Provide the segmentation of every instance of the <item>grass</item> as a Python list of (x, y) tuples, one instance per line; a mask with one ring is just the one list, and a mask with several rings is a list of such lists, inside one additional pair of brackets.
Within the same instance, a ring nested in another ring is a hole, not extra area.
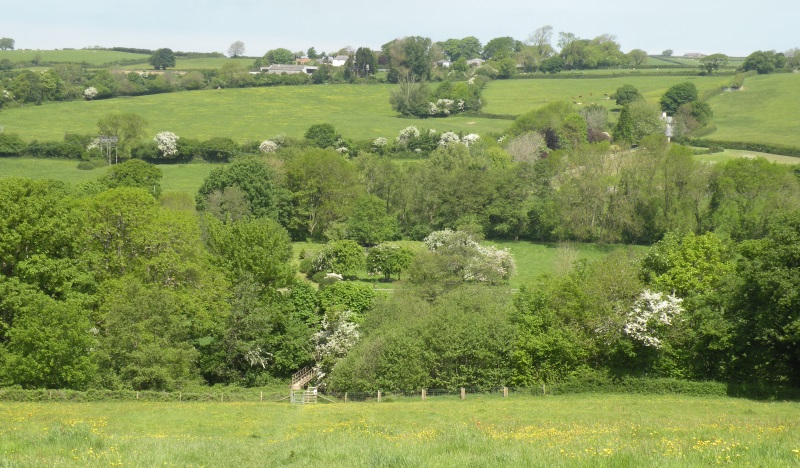
[[(78, 162), (73, 160), (34, 159), (28, 158), (0, 158), (0, 177), (20, 177), (36, 179), (52, 179), (74, 184), (101, 177), (108, 171), (105, 167), (92, 170), (81, 170), (77, 168)], [(204, 163), (192, 164), (159, 165), (163, 175), (161, 184), (163, 192), (183, 192), (194, 196), (204, 180), (217, 165)]]
[(651, 102), (656, 102), (670, 86), (687, 81), (695, 83), (700, 93), (709, 90), (718, 89), (730, 84), (732, 77), (728, 76), (703, 77), (699, 76), (662, 76), (632, 75), (628, 77), (571, 79), (543, 79), (494, 81), (488, 84), (483, 93), (487, 103), (483, 111), (489, 113), (519, 115), (543, 106), (549, 102), (558, 101), (580, 102), (584, 105), (598, 104), (610, 109), (617, 106), (609, 97), (620, 87), (626, 84), (632, 84)]
[(87, 63), (97, 66), (133, 60), (141, 60), (148, 61), (149, 55), (107, 50), (75, 49), (77, 50), (0, 50), (0, 60), (7, 59), (13, 62), (29, 62), (35, 58), (43, 62), (62, 63)]
[(539, 397), (513, 394), (509, 397), (469, 395), (464, 402), (452, 397), (435, 397), (425, 401), (405, 397), (383, 403), (348, 403), (295, 406), (285, 403), (170, 403), (121, 402), (99, 403), (0, 403), (0, 464), (7, 466), (329, 466), (340, 467), (369, 466), (537, 466), (676, 467), (731, 463), (756, 466), (796, 466), (800, 461), (800, 406), (794, 403), (766, 403), (715, 397), (600, 395), (578, 395)]
[(444, 131), (475, 133), (501, 132), (509, 125), (509, 121), (461, 116), (452, 116), (446, 119), (425, 120), (401, 118), (391, 108), (388, 100), (393, 85), (320, 85), (195, 91), (93, 101), (62, 102), (4, 110), (0, 115), (0, 124), (6, 132), (19, 134), (25, 140), (60, 140), (65, 133), (94, 134), (97, 130), (97, 120), (112, 112), (133, 112), (139, 114), (147, 121), (146, 135), (154, 135), (160, 131), (171, 131), (181, 136), (202, 139), (214, 137), (229, 137), (239, 142), (260, 140), (281, 134), (300, 138), (312, 124), (326, 122), (334, 124), (338, 131), (347, 138), (370, 140), (380, 136), (394, 138), (405, 127), (412, 124)]
[(714, 121), (719, 129), (704, 138), (726, 141), (743, 141), (800, 146), (800, 134), (797, 130), (797, 114), (800, 103), (800, 74), (785, 73), (783, 74), (757, 75), (747, 78), (741, 91), (723, 93), (710, 99), (710, 103), (715, 115)]
[(800, 158), (796, 157), (779, 155), (742, 150), (726, 150), (719, 153), (699, 155), (695, 156), (699, 160), (714, 163), (721, 163), (738, 158), (756, 158), (760, 157), (779, 164), (788, 164), (792, 165), (800, 163)]
[[(531, 284), (541, 275), (550, 275), (564, 272), (570, 268), (572, 262), (579, 259), (597, 260), (616, 250), (628, 248), (643, 252), (648, 248), (644, 246), (629, 246), (617, 244), (600, 244), (580, 243), (552, 244), (536, 243), (524, 241), (498, 241), (492, 240), (484, 243), (501, 248), (507, 248), (512, 253), (517, 265), (517, 273), (511, 278), (509, 286), (513, 289), (518, 289), (523, 286)], [(383, 281), (382, 275), (372, 276), (368, 275), (366, 271), (358, 272), (356, 281), (371, 285), (377, 289), (392, 290), (404, 282), (396, 280), (394, 275), (390, 282)], [(299, 265), (299, 254), (304, 251), (312, 255), (321, 248), (322, 244), (310, 242), (293, 242), (293, 255), (295, 266)], [(424, 250), (422, 242), (416, 241), (398, 241), (394, 243), (413, 251)], [(407, 274), (403, 273), (400, 278), (405, 278)]]

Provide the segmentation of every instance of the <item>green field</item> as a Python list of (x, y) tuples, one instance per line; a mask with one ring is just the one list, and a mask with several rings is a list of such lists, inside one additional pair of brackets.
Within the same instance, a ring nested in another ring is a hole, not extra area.
[(29, 62), (37, 57), (41, 62), (64, 63), (87, 63), (98, 66), (133, 60), (141, 60), (148, 61), (149, 55), (107, 50), (79, 49), (74, 50), (0, 50), (0, 60), (7, 59), (13, 62)]
[(800, 146), (800, 132), (798, 132), (798, 110), (800, 106), (800, 74), (772, 74), (752, 76), (746, 79), (742, 90), (734, 92), (726, 92), (714, 97), (709, 100), (715, 115), (714, 121), (718, 127), (717, 131), (705, 137), (713, 140), (756, 142)]
[(728, 76), (703, 77), (699, 76), (663, 76), (633, 75), (629, 77), (570, 79), (542, 79), (494, 81), (488, 84), (483, 93), (487, 103), (483, 111), (489, 113), (519, 115), (554, 101), (580, 102), (584, 105), (591, 104), (598, 104), (611, 108), (617, 106), (609, 97), (620, 87), (626, 84), (633, 84), (650, 102), (656, 102), (670, 86), (687, 81), (695, 83), (700, 93), (721, 88), (730, 84), (732, 77)]
[(580, 395), (536, 397), (512, 393), (510, 397), (469, 395), (463, 402), (455, 397), (434, 397), (424, 401), (409, 397), (381, 403), (347, 403), (303, 405), (284, 403), (160, 403), (132, 402), (86, 403), (0, 403), (0, 466), (333, 466), (337, 467), (504, 466), (682, 467), (733, 463), (739, 466), (797, 466), (800, 462), (800, 406), (795, 403), (767, 403), (719, 397), (604, 395)]
[[(249, 69), (253, 66), (255, 59), (251, 58), (229, 58), (221, 57), (215, 58), (211, 57), (189, 58), (177, 56), (176, 59), (176, 65), (169, 70), (183, 71), (194, 70), (218, 70), (225, 64), (231, 62), (237, 62)], [(134, 70), (152, 70), (152, 68), (148, 63), (149, 57), (145, 57), (145, 63), (124, 66), (120, 67), (121, 69)]]
[(105, 100), (64, 102), (4, 110), (0, 113), (0, 124), (6, 132), (18, 134), (26, 140), (61, 140), (65, 133), (93, 134), (97, 132), (96, 122), (103, 116), (113, 112), (134, 112), (143, 116), (148, 122), (145, 134), (152, 136), (161, 131), (171, 131), (181, 136), (202, 139), (214, 137), (229, 137), (239, 142), (261, 140), (281, 134), (292, 137), (302, 137), (310, 125), (329, 121), (345, 138), (372, 139), (381, 136), (393, 139), (402, 128), (412, 124), (437, 130), (485, 134), (489, 132), (501, 132), (511, 123), (506, 120), (490, 119), (461, 116), (426, 120), (402, 118), (392, 110), (388, 100), (393, 85), (321, 85), (194, 91)]
[[(78, 162), (73, 160), (61, 160), (18, 158), (0, 158), (0, 177), (20, 177), (36, 179), (52, 179), (74, 184), (102, 177), (106, 172), (107, 168), (100, 168), (92, 170), (81, 170), (77, 168)], [(163, 175), (161, 184), (163, 192), (181, 192), (188, 193), (194, 196), (210, 172), (217, 166), (209, 163), (160, 165)]]

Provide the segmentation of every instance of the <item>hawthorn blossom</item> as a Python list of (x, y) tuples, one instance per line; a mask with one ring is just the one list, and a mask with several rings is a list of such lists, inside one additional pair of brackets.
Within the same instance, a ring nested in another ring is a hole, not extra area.
[(154, 142), (156, 142), (160, 151), (166, 156), (170, 156), (174, 155), (178, 153), (177, 142), (179, 138), (178, 136), (171, 132), (166, 131), (164, 132), (159, 132), (154, 138)]
[(97, 89), (94, 87), (90, 87), (85, 89), (83, 93), (84, 97), (88, 100), (92, 100), (98, 93)]
[(277, 151), (279, 147), (279, 145), (273, 141), (271, 140), (264, 140), (259, 146), (259, 150), (264, 153), (273, 153)]
[(398, 142), (402, 144), (407, 144), (411, 140), (418, 138), (420, 135), (419, 129), (415, 126), (411, 125), (401, 130), (396, 140)]
[(447, 131), (441, 134), (439, 144), (439, 146), (446, 146), (452, 143), (460, 143), (461, 141), (460, 137), (456, 133)]
[(475, 143), (476, 143), (480, 140), (480, 136), (477, 134), (467, 134), (469, 135), (465, 135), (462, 139), (462, 142), (468, 147)]
[(624, 333), (646, 346), (658, 349), (662, 345), (661, 341), (657, 336), (659, 329), (672, 324), (673, 319), (683, 311), (681, 304), (683, 299), (674, 296), (652, 291), (645, 289), (637, 299), (626, 317), (627, 321), (623, 327)]

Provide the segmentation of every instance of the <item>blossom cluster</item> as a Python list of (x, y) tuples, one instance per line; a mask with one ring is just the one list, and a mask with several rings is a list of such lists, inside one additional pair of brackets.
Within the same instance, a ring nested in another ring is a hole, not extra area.
[(166, 156), (171, 156), (177, 154), (178, 151), (177, 144), (179, 137), (171, 132), (165, 131), (163, 132), (159, 132), (154, 138), (154, 142), (156, 142), (160, 151)]
[(399, 143), (403, 144), (407, 143), (411, 140), (418, 138), (421, 135), (419, 130), (416, 126), (412, 125), (401, 130), (396, 140)]
[(470, 134), (466, 135), (462, 138), (457, 134), (453, 132), (445, 132), (441, 134), (439, 142), (439, 146), (447, 146), (453, 143), (460, 143), (465, 145), (468, 147), (480, 140), (480, 136), (477, 134)]
[(492, 282), (497, 278), (507, 280), (515, 273), (516, 265), (512, 255), (508, 249), (498, 249), (493, 246), (482, 246), (470, 235), (465, 232), (447, 229), (433, 232), (422, 241), (429, 251), (436, 253), (461, 257), (462, 262), (453, 262), (452, 264), (464, 281)]
[(661, 340), (657, 337), (658, 329), (665, 325), (670, 325), (673, 319), (683, 311), (681, 304), (683, 299), (674, 296), (652, 291), (645, 289), (639, 296), (626, 317), (626, 322), (623, 328), (624, 333), (646, 346), (658, 349), (662, 344)]
[(279, 145), (275, 142), (271, 140), (264, 140), (259, 146), (259, 150), (264, 153), (272, 153), (276, 152), (279, 148)]
[(94, 87), (89, 87), (84, 90), (83, 94), (86, 99), (91, 100), (95, 97), (97, 96), (98, 92), (96, 88)]
[(461, 112), (465, 110), (465, 102), (462, 100), (455, 101), (450, 99), (439, 99), (435, 102), (428, 102), (429, 114), (433, 116), (446, 116), (456, 112)]

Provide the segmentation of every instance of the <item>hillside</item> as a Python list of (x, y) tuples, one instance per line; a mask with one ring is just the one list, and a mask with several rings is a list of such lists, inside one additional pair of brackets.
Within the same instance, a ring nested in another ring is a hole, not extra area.
[(160, 131), (169, 130), (179, 135), (193, 138), (228, 137), (240, 142), (263, 139), (281, 134), (291, 137), (301, 137), (311, 124), (323, 122), (333, 123), (346, 138), (371, 139), (381, 136), (392, 138), (403, 128), (412, 124), (457, 132), (478, 133), (501, 132), (511, 123), (507, 120), (490, 119), (456, 115), (443, 120), (425, 120), (401, 118), (390, 108), (389, 95), (392, 85), (323, 85), (194, 91), (105, 100), (62, 102), (0, 111), (0, 124), (6, 132), (19, 134), (25, 140), (60, 140), (65, 133), (90, 134), (96, 132), (97, 120), (110, 112), (133, 112), (142, 115), (148, 123), (146, 133), (152, 135)]

